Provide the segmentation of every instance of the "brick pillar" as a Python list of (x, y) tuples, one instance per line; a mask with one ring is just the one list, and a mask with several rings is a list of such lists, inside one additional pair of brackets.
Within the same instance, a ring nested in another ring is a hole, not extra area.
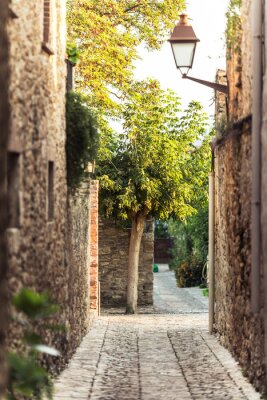
[(90, 227), (89, 225), (90, 233), (90, 309), (98, 311), (98, 200), (99, 182), (95, 180), (90, 183)]

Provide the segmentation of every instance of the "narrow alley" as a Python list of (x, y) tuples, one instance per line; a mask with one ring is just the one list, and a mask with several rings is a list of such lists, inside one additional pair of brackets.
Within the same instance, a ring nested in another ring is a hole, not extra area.
[(56, 381), (54, 400), (67, 399), (138, 400), (153, 400), (157, 399), (172, 400), (200, 400), (212, 399), (253, 400), (260, 399), (260, 396), (247, 381), (228, 351), (220, 345), (214, 336), (210, 336), (207, 330), (208, 321), (207, 300), (199, 288), (177, 289), (174, 275), (166, 265), (159, 265), (159, 273), (155, 273), (154, 298), (154, 308), (150, 307), (141, 308), (138, 315), (126, 316), (123, 310), (114, 309), (102, 310), (101, 317), (96, 320), (66, 369)]

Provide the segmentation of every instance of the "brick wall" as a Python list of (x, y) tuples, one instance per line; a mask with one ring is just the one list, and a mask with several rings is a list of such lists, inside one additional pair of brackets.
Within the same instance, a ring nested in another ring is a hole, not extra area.
[[(106, 220), (102, 220), (99, 225), (99, 270), (101, 286), (101, 304), (105, 306), (126, 306), (126, 300), (127, 276), (128, 262), (128, 254), (130, 235), (130, 230), (117, 225), (112, 221)], [(154, 238), (153, 227), (153, 222), (148, 222), (143, 235), (140, 252), (139, 271), (138, 300), (138, 305), (149, 305), (153, 304), (153, 274), (152, 270), (153, 266)]]
[(98, 309), (98, 248), (98, 192), (99, 186), (98, 181), (91, 181), (91, 198), (90, 221), (90, 309), (97, 311)]

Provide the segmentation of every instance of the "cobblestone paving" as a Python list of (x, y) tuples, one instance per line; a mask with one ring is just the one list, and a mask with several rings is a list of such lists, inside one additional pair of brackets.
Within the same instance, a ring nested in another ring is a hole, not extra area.
[[(204, 400), (208, 399), (221, 400), (256, 400), (261, 398), (242, 375), (231, 355), (217, 341), (215, 337), (209, 335), (207, 331), (207, 317), (205, 301), (200, 298), (198, 306), (196, 300), (200, 295), (198, 290), (186, 291), (185, 302), (189, 313), (177, 313), (177, 305), (173, 305), (172, 309), (168, 314), (165, 307), (170, 305), (175, 297), (175, 289), (167, 299), (164, 295), (169, 277), (165, 277), (165, 285), (157, 289), (156, 309), (150, 308), (140, 309), (140, 314), (133, 316), (125, 316), (122, 310), (110, 310), (95, 321), (93, 326), (72, 359), (68, 367), (56, 381), (54, 400), (72, 399), (111, 400)], [(197, 312), (191, 312), (190, 303), (194, 308)], [(167, 275), (169, 271), (160, 270)]]

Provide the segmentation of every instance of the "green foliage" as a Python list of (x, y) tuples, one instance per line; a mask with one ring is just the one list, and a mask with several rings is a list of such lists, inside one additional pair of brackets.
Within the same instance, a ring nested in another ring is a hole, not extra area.
[(77, 46), (74, 42), (68, 42), (67, 44), (66, 53), (67, 51), (68, 60), (74, 65), (76, 65), (78, 63), (80, 56), (80, 52)]
[(67, 10), (68, 33), (70, 40), (78, 43), (81, 53), (77, 76), (81, 77), (78, 81), (79, 88), (90, 94), (93, 104), (97, 104), (97, 107), (113, 113), (120, 109), (120, 103), (118, 99), (130, 90), (133, 79), (134, 62), (138, 59), (137, 48), (143, 42), (149, 49), (158, 49), (168, 36), (185, 4), (184, 0), (145, 0), (141, 2), (137, 0), (79, 0), (68, 0)]
[[(108, 157), (99, 160), (97, 172), (100, 180), (100, 192), (102, 208), (107, 216), (125, 219), (137, 214), (150, 215), (162, 220), (166, 219), (172, 214), (178, 215), (181, 220), (195, 212), (195, 206), (203, 194), (203, 181), (207, 180), (207, 171), (201, 168), (205, 163), (200, 148), (195, 145), (197, 140), (203, 140), (207, 126), (207, 119), (199, 103), (192, 102), (186, 112), (181, 112), (179, 99), (174, 92), (161, 90), (157, 81), (148, 80), (133, 84), (127, 102), (123, 105), (124, 127), (124, 133), (113, 138), (117, 145), (110, 149)], [(197, 170), (197, 175), (192, 172)]]
[(198, 286), (201, 284), (202, 280), (202, 273), (203, 265), (199, 264), (195, 256), (191, 255), (189, 255), (180, 266), (180, 267), (176, 269), (175, 276), (176, 274), (177, 283), (179, 287), (191, 287)]
[(66, 106), (66, 123), (67, 139), (66, 143), (67, 163), (67, 177), (68, 185), (71, 189), (75, 190), (88, 175), (86, 170), (88, 163), (93, 161), (96, 159), (99, 142), (99, 137), (97, 124), (95, 115), (89, 107), (87, 97), (78, 93), (72, 92), (67, 93)]
[(9, 366), (10, 373), (9, 377), (10, 385), (10, 392), (8, 395), (8, 400), (15, 400), (19, 397), (16, 396), (22, 395), (29, 399), (43, 399), (43, 396), (46, 395), (48, 399), (52, 399), (53, 389), (52, 382), (46, 370), (40, 366), (40, 365), (33, 357), (29, 355), (25, 357), (14, 353), (8, 353), (7, 359)]
[(155, 221), (155, 225), (154, 234), (155, 238), (167, 238), (169, 237), (168, 226), (168, 222), (166, 221), (157, 220)]
[(204, 288), (202, 291), (203, 296), (208, 297), (209, 297), (209, 289), (208, 288)]
[[(49, 325), (43, 323), (43, 321), (52, 317), (59, 311), (59, 307), (50, 300), (48, 293), (43, 293), (39, 294), (32, 290), (24, 287), (19, 294), (14, 297), (13, 304), (16, 310), (21, 315), (20, 322), (24, 328), (24, 332), (22, 342), (26, 345), (26, 349), (23, 354), (11, 353), (7, 353), (7, 360), (9, 367), (9, 371), (8, 392), (7, 396), (8, 400), (16, 400), (22, 397), (29, 399), (41, 399), (45, 398), (52, 399), (53, 388), (52, 381), (47, 370), (43, 368), (38, 360), (38, 354), (42, 353), (54, 356), (59, 356), (60, 354), (57, 350), (51, 347), (44, 345), (42, 338), (38, 332), (41, 329), (48, 329)], [(57, 330), (56, 325), (50, 324)]]
[(241, 23), (240, 9), (242, 4), (242, 0), (230, 0), (230, 1), (226, 15), (227, 21), (227, 25), (225, 35), (226, 33), (226, 41), (228, 53), (228, 57), (232, 56), (231, 55), (231, 51), (237, 51), (239, 47), (241, 38), (242, 22)]
[[(198, 284), (203, 282), (202, 271), (207, 259), (208, 249), (208, 205), (206, 204), (197, 211), (197, 213), (190, 217), (184, 222), (178, 221), (173, 219), (169, 221), (168, 225), (169, 227), (169, 231), (174, 238), (174, 246), (172, 250), (172, 260), (169, 266), (176, 271), (177, 277), (183, 276), (182, 283), (187, 285), (188, 281), (184, 275), (188, 273), (196, 274), (197, 277), (193, 276), (193, 280), (199, 282)], [(178, 284), (182, 284), (181, 283), (178, 278)], [(181, 268), (183, 271), (179, 272)], [(199, 272), (201, 269), (201, 275)], [(191, 286), (190, 279), (189, 282)]]
[(35, 320), (49, 316), (49, 317), (59, 311), (59, 307), (57, 305), (53, 304), (50, 298), (48, 293), (44, 293), (40, 294), (27, 288), (23, 288), (18, 295), (14, 296), (13, 300), (12, 302), (18, 312), (22, 312), (29, 318)]

